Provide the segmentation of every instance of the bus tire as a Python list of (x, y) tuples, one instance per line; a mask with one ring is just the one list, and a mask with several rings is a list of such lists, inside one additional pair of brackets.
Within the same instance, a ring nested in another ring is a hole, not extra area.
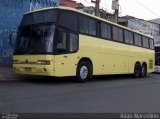
[(140, 77), (146, 77), (147, 75), (147, 68), (146, 64), (142, 64), (141, 68), (141, 72)]
[(81, 61), (78, 65), (76, 74), (77, 82), (82, 83), (83, 83), (90, 79), (91, 76), (92, 78), (91, 70), (92, 72), (91, 64), (86, 61)]
[(141, 73), (141, 67), (140, 63), (136, 63), (134, 69), (134, 78), (139, 78)]

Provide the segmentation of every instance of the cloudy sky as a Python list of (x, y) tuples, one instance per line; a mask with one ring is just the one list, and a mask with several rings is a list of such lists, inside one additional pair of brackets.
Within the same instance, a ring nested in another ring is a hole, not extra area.
[[(160, 18), (160, 0), (119, 0), (120, 8), (120, 16), (129, 15), (142, 19), (148, 20), (158, 18)], [(111, 9), (112, 4), (112, 0), (101, 0), (101, 5), (100, 3), (101, 8), (102, 8), (108, 11), (109, 12), (113, 13), (113, 10)], [(78, 1), (82, 2), (86, 5), (88, 6), (95, 5), (90, 3), (91, 0), (75, 0)]]

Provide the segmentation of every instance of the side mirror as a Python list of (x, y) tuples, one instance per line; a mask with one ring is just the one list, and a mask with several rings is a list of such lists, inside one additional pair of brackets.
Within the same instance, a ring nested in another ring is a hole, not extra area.
[(14, 47), (15, 45), (15, 39), (17, 35), (17, 31), (15, 30), (11, 30), (10, 34), (9, 35), (9, 44)]

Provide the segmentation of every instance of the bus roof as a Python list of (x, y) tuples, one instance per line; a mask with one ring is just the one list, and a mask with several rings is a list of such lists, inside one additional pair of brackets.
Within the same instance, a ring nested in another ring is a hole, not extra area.
[(149, 37), (153, 39), (155, 39), (151, 36), (146, 34), (144, 34), (140, 32), (129, 28), (115, 23), (107, 20), (93, 15), (79, 10), (77, 9), (72, 8), (68, 7), (64, 7), (61, 6), (57, 7), (49, 7), (36, 10), (35, 10), (31, 12), (26, 13), (26, 14), (35, 13), (33, 12), (38, 12), (46, 10), (58, 9), (63, 10), (74, 11), (74, 12), (82, 14), (96, 19), (99, 20), (103, 21), (108, 23), (122, 28), (136, 33)]

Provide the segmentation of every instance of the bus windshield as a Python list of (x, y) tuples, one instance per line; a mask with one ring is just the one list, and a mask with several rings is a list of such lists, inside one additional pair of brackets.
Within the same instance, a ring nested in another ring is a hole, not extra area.
[(19, 32), (17, 39), (15, 51), (15, 54), (38, 54), (53, 53), (53, 42), (54, 38), (55, 26), (51, 24), (47, 24), (42, 25), (37, 25), (22, 27), (20, 27)]

